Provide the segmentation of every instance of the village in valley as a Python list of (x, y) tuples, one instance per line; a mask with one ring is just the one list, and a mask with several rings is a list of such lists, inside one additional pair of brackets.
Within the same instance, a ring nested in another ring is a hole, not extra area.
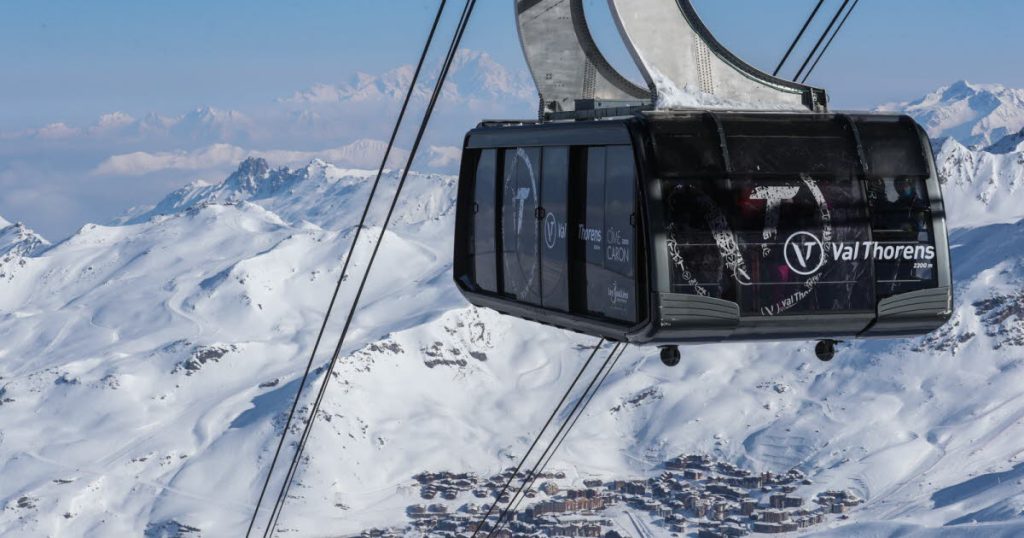
[[(504, 538), (537, 536), (601, 537), (696, 536), (700, 538), (739, 537), (754, 534), (775, 534), (793, 532), (824, 523), (831, 518), (846, 518), (847, 512), (864, 501), (849, 491), (824, 491), (809, 499), (800, 493), (813, 483), (799, 470), (791, 470), (784, 474), (766, 472), (758, 474), (706, 456), (684, 454), (659, 465), (660, 474), (646, 479), (605, 481), (598, 479), (585, 479), (579, 484), (560, 471), (547, 471), (533, 478), (520, 471), (509, 492), (498, 499), (494, 498), (516, 470), (512, 468), (486, 479), (472, 473), (426, 472), (414, 476), (423, 502), (406, 507), (407, 526), (366, 530), (361, 537), (386, 537), (421, 536), (450, 538), (471, 537), (480, 525), (481, 537), (490, 532), (521, 480), (529, 479), (532, 483), (518, 509), (495, 535)], [(495, 499), (498, 504), (485, 524), (481, 521)]]

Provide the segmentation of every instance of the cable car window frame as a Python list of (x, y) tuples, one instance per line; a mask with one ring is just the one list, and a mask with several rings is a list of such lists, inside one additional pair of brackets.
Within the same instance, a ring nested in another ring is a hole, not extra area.
[[(577, 289), (574, 312), (620, 324), (635, 325), (641, 317), (643, 281), (639, 277), (642, 268), (636, 247), (640, 233), (637, 217), (640, 197), (637, 160), (633, 145), (597, 145), (580, 148), (577, 158), (575, 192), (577, 196), (577, 214), (583, 217), (574, 223), (573, 236), (578, 245), (574, 251), (578, 257), (574, 265), (575, 271), (585, 284)], [(611, 216), (615, 202), (608, 199), (609, 193), (622, 194), (625, 190), (629, 190), (631, 208), (624, 222), (619, 222), (617, 227), (611, 227)], [(616, 259), (624, 255), (629, 258), (627, 274), (622, 273), (622, 262)], [(608, 170), (630, 174), (612, 177)], [(625, 167), (614, 161), (616, 157), (627, 163)], [(623, 237), (623, 229), (628, 229), (629, 237)], [(600, 193), (595, 197), (595, 189)]]
[[(469, 252), (473, 259), (471, 266), (471, 279), (475, 286), (484, 292), (497, 293), (500, 281), (498, 268), (497, 205), (498, 194), (496, 188), (497, 174), (499, 162), (497, 149), (486, 149), (479, 152), (475, 166), (472, 185), (473, 209), (469, 237)], [(488, 189), (481, 189), (481, 185), (487, 185)], [(489, 203), (489, 210), (484, 204)]]
[(543, 146), (541, 150), (540, 197), (539, 217), (541, 232), (538, 242), (540, 270), (540, 290), (542, 306), (547, 309), (562, 312), (569, 312), (571, 303), (571, 238), (569, 231), (571, 221), (570, 202), (571, 184), (571, 148), (567, 146)]
[[(578, 324), (614, 339), (625, 339), (629, 333), (649, 323), (649, 267), (645, 250), (636, 246), (631, 255), (631, 294), (634, 298), (627, 314), (609, 316), (604, 313), (587, 311), (585, 296), (585, 271), (578, 267), (576, 224), (584, 208), (578, 204), (580, 175), (587, 167), (579, 165), (577, 155), (585, 156), (590, 148), (608, 146), (619, 148), (628, 156), (633, 209), (630, 215), (634, 246), (646, 241), (640, 185), (642, 156), (636, 145), (640, 143), (627, 125), (621, 124), (618, 131), (603, 129), (585, 131), (569, 128), (573, 133), (561, 144), (548, 142), (555, 139), (549, 129), (545, 129), (532, 141), (524, 140), (519, 144), (503, 144), (486, 136), (479, 138), (468, 136), (463, 161), (463, 177), (475, 170), (483, 151), (494, 150), (497, 156), (497, 167), (503, 174), (508, 167), (504, 162), (509, 150), (520, 148), (540, 150), (540, 180), (541, 202), (537, 209), (538, 223), (541, 227), (538, 248), (543, 249), (543, 231), (544, 151), (567, 151), (569, 155), (566, 240), (568, 255), (567, 279), (569, 294), (568, 308), (556, 301), (545, 304), (543, 276), (541, 282), (539, 304), (521, 301), (500, 286), (497, 292), (493, 292), (476, 285), (472, 270), (472, 259), (455, 263), (456, 281), (467, 285), (462, 287), (464, 293), (471, 293), (481, 298), (486, 305), (501, 311), (568, 328)], [(504, 282), (502, 253), (506, 248), (502, 243), (501, 233), (496, 235), (496, 254), (499, 284)], [(459, 183), (467, 199), (475, 196), (476, 182), (482, 180), (474, 174), (472, 182)], [(457, 251), (470, 254), (473, 231), (471, 230), (457, 244)], [(473, 228), (472, 203), (463, 212), (471, 214), (459, 226)], [(569, 316), (578, 321), (560, 322), (558, 316)], [(576, 289), (584, 285), (584, 296), (580, 295)], [(498, 199), (495, 207), (503, 207), (503, 200)], [(496, 211), (495, 220), (502, 220), (500, 212)], [(500, 199), (503, 189), (496, 189)], [(494, 181), (504, 181), (499, 175)], [(540, 265), (543, 274), (543, 254)]]
[[(540, 222), (537, 216), (540, 205), (540, 177), (542, 152), (540, 147), (516, 147), (501, 149), (503, 170), (500, 176), (501, 186), (498, 190), (499, 209), (497, 235), (500, 246), (499, 261), (502, 272), (500, 279), (500, 292), (520, 302), (537, 306), (541, 305), (540, 232)], [(514, 234), (509, 231), (515, 227)], [(514, 244), (510, 241), (514, 237)]]
[[(876, 258), (876, 295), (881, 299), (905, 293), (937, 287), (939, 277), (937, 261), (934, 256), (938, 248), (933, 224), (934, 218), (927, 178), (910, 175), (893, 176), (871, 176), (865, 181), (871, 218), (872, 242), (880, 248), (898, 248), (909, 254), (907, 247), (912, 247), (914, 251), (913, 257), (888, 260)], [(882, 228), (883, 224), (890, 226), (896, 220), (889, 218), (905, 210), (909, 212), (908, 219), (903, 219), (901, 229)], [(913, 189), (911, 200), (904, 200), (896, 184), (908, 182)], [(916, 238), (891, 236), (900, 233), (916, 233)], [(921, 259), (920, 252), (933, 254), (930, 259)], [(901, 208), (896, 205), (908, 202), (913, 205)], [(884, 198), (887, 207), (878, 207)], [(877, 189), (878, 182), (882, 184), (883, 192)], [(928, 276), (916, 277), (915, 275), (925, 272)], [(890, 199), (889, 194), (890, 188), (895, 196)], [(914, 211), (919, 213), (914, 221)], [(916, 229), (906, 230), (907, 225)]]

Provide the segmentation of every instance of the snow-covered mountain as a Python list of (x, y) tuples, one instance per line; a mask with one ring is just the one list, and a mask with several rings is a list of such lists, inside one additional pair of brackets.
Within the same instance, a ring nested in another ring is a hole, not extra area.
[[(248, 158), (223, 182), (216, 184), (195, 182), (168, 195), (152, 208), (125, 218), (120, 221), (131, 224), (144, 222), (160, 216), (172, 215), (213, 204), (257, 203), (288, 221), (297, 224), (308, 222), (320, 227), (341, 230), (357, 224), (362, 209), (355, 204), (367, 196), (376, 172), (338, 168), (317, 158), (304, 167), (294, 170), (285, 167), (274, 169), (263, 158)], [(399, 219), (420, 219), (448, 212), (453, 204), (449, 191), (454, 189), (454, 179), (448, 176), (410, 174), (398, 211)], [(399, 171), (387, 171), (381, 180), (385, 188), (392, 188), (399, 176)], [(428, 181), (417, 181), (416, 177), (428, 177)]]
[(939, 174), (943, 184), (943, 193), (946, 200), (949, 225), (958, 228), (971, 227), (994, 223), (1014, 221), (1022, 217), (1021, 201), (1024, 194), (1024, 150), (1019, 149), (999, 153), (971, 149), (952, 138), (946, 138), (936, 149), (935, 156)]
[[(294, 388), (295, 359), (309, 352), (308, 332), (322, 315), (368, 184), (369, 173), (346, 173), (320, 162), (299, 171), (269, 170), (265, 162), (248, 160), (225, 184), (184, 198), (178, 212), (123, 226), (90, 225), (40, 256), (24, 258), (25, 265), (0, 287), (0, 469), (4, 478), (0, 490), (0, 535), (160, 536), (165, 522), (193, 512), (199, 502), (215, 520), (225, 516), (234, 522), (217, 529), (201, 523), (207, 536), (228, 536), (253, 501), (246, 492), (256, 483), (282, 405)], [(379, 264), (392, 269), (370, 281), (365, 319), (355, 328), (352, 351), (392, 331), (418, 325), (457, 305), (455, 292), (445, 285), (450, 205), (431, 205), (432, 195), (451, 200), (452, 178), (411, 174), (407, 200)], [(403, 297), (402, 313), (380, 301), (395, 292)], [(336, 230), (322, 228), (315, 223), (340, 222)], [(210, 481), (197, 489), (188, 484), (197, 479)], [(277, 208), (287, 219), (257, 203)]]
[(22, 256), (33, 256), (39, 253), (51, 244), (44, 238), (25, 226), (23, 223), (11, 223), (0, 216), (0, 255), (5, 255), (9, 253), (13, 253)]
[(948, 223), (953, 228), (964, 228), (1016, 221), (1024, 215), (1020, 208), (1021, 188), (1024, 184), (1024, 90), (1010, 89), (998, 84), (986, 85), (959, 81), (912, 101), (882, 105), (878, 111), (906, 113), (921, 123), (932, 139), (938, 170), (947, 202)]
[(13, 278), (14, 273), (26, 264), (26, 258), (39, 255), (51, 245), (48, 241), (21, 223), (13, 224), (0, 217), (0, 280)]
[[(261, 159), (248, 159), (221, 184), (193, 184), (167, 196), (155, 209), (114, 226), (87, 225), (63, 243), (24, 254), (19, 270), (0, 283), (0, 536), (235, 536), (247, 522), (262, 479), (373, 175), (316, 161), (296, 170), (272, 168)], [(675, 370), (662, 366), (654, 349), (630, 348), (552, 464), (574, 482), (651, 476), (658, 462), (682, 453), (703, 453), (756, 471), (800, 469), (812, 482), (801, 491), (809, 495), (829, 489), (850, 489), (867, 502), (843, 518), (815, 528), (828, 535), (1019, 535), (1024, 532), (1021, 439), (1024, 434), (1024, 220), (953, 232), (957, 311), (949, 325), (927, 337), (905, 342), (852, 343), (831, 364), (815, 361), (808, 342), (691, 346)], [(405, 527), (407, 506), (421, 502), (414, 475), (426, 470), (495, 474), (522, 453), (584, 358), (593, 339), (468, 307), (449, 280), (455, 180), (448, 176), (412, 174), (329, 391), (280, 529), (293, 536), (345, 536), (370, 527)], [(634, 513), (654, 535), (669, 535), (640, 512)], [(466, 493), (447, 503), (453, 508), (475, 499)], [(336, 315), (327, 334), (338, 334)]]
[(916, 100), (889, 104), (879, 107), (878, 111), (903, 112), (915, 118), (926, 130), (933, 139), (952, 137), (969, 147), (980, 148), (988, 146), (1024, 127), (1024, 90), (1008, 88), (998, 84), (974, 84), (962, 80), (945, 87), (940, 88)]

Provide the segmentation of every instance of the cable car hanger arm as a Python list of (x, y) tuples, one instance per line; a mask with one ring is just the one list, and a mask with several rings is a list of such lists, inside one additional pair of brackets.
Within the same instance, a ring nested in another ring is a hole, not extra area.
[(633, 84), (610, 65), (597, 48), (586, 24), (582, 0), (515, 0), (518, 32), (526, 59), (539, 91), (541, 119), (550, 119), (552, 114), (609, 107), (648, 106), (680, 92), (693, 94), (709, 101), (741, 104), (747, 107), (822, 112), (827, 109), (827, 96), (824, 90), (773, 76), (746, 63), (717, 41), (700, 19), (689, 0), (608, 0), (611, 12), (623, 40), (648, 85), (646, 91)]

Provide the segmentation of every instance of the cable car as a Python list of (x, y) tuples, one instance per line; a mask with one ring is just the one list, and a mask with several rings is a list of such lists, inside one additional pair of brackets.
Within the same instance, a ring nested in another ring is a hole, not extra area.
[[(774, 79), (729, 56), (687, 9), (680, 10), (692, 43), (710, 43), (694, 76), (711, 78), (708, 88), (736, 92), (746, 83), (760, 85), (743, 96), (780, 94), (779, 101), (801, 110), (651, 110), (650, 102), (628, 102), (639, 90), (626, 88), (605, 72), (544, 73), (561, 67), (524, 38), (553, 34), (523, 25), (554, 24), (573, 19), (572, 2), (518, 0), (521, 38), (542, 99), (539, 121), (485, 121), (466, 135), (459, 180), (453, 276), (459, 289), (472, 304), (528, 320), (619, 341), (663, 346), (662, 359), (668, 364), (679, 362), (678, 344), (746, 340), (812, 339), (820, 359), (831, 360), (838, 338), (919, 336), (945, 324), (952, 312), (950, 259), (942, 198), (929, 138), (909, 116), (826, 112), (823, 91)], [(551, 46), (569, 47), (589, 66), (607, 66), (592, 48), (569, 41)], [(636, 10), (665, 8), (664, 0), (612, 0)], [(630, 26), (645, 17), (631, 17), (619, 26), (628, 34), (648, 35)], [(728, 85), (714, 86), (722, 73), (744, 74)]]
[(644, 344), (797, 338), (814, 339), (920, 335), (940, 327), (951, 314), (950, 269), (943, 205), (928, 138), (914, 121), (906, 116), (743, 112), (645, 112), (623, 119), (592, 122), (481, 125), (466, 136), (458, 196), (454, 274), (458, 287), (471, 303), (521, 318), (608, 338)]

